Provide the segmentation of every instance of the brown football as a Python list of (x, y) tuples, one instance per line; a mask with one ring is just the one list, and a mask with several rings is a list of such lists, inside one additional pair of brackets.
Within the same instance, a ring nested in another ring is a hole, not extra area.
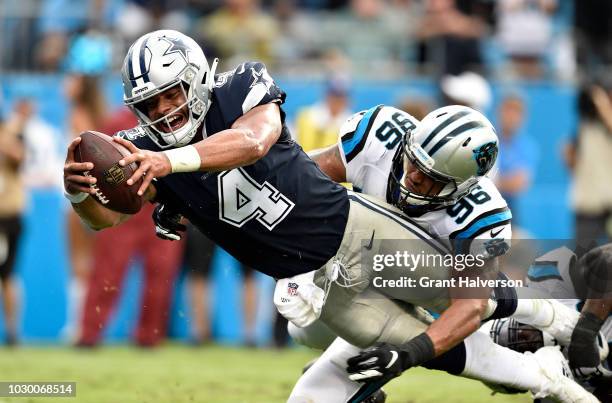
[(125, 147), (113, 141), (111, 136), (93, 131), (86, 131), (80, 134), (81, 140), (75, 150), (75, 161), (80, 162), (93, 162), (94, 168), (86, 174), (93, 176), (97, 179), (97, 183), (90, 186), (95, 190), (94, 199), (105, 207), (121, 213), (134, 214), (141, 209), (144, 199), (136, 193), (143, 179), (129, 187), (126, 182), (137, 168), (136, 162), (122, 168), (118, 162), (130, 153)]

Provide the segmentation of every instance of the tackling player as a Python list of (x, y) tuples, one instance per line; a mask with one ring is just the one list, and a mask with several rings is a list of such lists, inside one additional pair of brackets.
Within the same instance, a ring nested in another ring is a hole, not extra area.
[[(511, 215), (505, 202), (490, 179), (486, 175), (493, 165), (497, 152), (497, 138), (488, 120), (479, 113), (467, 107), (453, 106), (434, 110), (420, 123), (410, 115), (395, 108), (381, 105), (353, 115), (343, 126), (339, 144), (314, 152), (310, 155), (333, 180), (351, 182), (355, 188), (365, 193), (383, 198), (396, 205), (435, 235), (475, 254), (484, 254), (496, 265), (495, 259), (509, 248)], [(497, 349), (483, 334), (474, 334), (444, 356), (456, 364), (449, 372), (521, 387), (543, 396), (535, 376), (525, 376), (537, 372), (537, 365), (533, 360)], [(506, 308), (500, 304), (489, 318), (502, 317), (512, 314), (556, 334), (563, 333), (568, 340), (573, 319), (571, 311), (552, 301), (517, 300), (501, 294), (501, 302), (510, 303)], [(302, 378), (294, 390), (293, 398), (317, 396), (319, 392), (328, 393), (331, 388), (319, 385), (332, 385), (334, 377), (347, 378), (333, 366), (359, 350), (341, 341), (337, 341)], [(349, 361), (353, 379), (376, 379), (393, 371), (404, 369), (395, 365), (387, 371), (380, 371), (386, 357), (393, 357), (392, 351), (402, 352), (397, 346), (379, 346)], [(326, 348), (334, 337), (321, 323), (304, 328), (289, 324), (290, 332), (297, 342), (317, 348)], [(428, 368), (441, 369), (439, 361), (425, 364)], [(370, 365), (362, 364), (376, 356), (380, 360)], [(361, 375), (375, 368), (379, 369), (371, 377)], [(336, 390), (350, 390), (346, 383)], [(338, 385), (343, 381), (336, 378)]]

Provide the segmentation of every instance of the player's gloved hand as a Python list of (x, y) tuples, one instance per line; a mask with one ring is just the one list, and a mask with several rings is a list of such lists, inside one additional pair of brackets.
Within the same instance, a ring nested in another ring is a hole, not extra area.
[(406, 343), (400, 346), (387, 343), (378, 343), (372, 347), (347, 360), (347, 371), (351, 380), (356, 381), (367, 381), (376, 380), (382, 378), (391, 379), (400, 375), (404, 371), (412, 367), (420, 365), (434, 358), (435, 354), (433, 343), (426, 333), (423, 333)]
[(575, 378), (582, 380), (587, 380), (601, 378), (612, 378), (612, 372), (602, 364), (599, 364), (598, 366), (590, 368), (580, 367), (582, 368), (572, 368), (572, 372)]
[(180, 232), (186, 231), (186, 226), (180, 223), (182, 216), (174, 211), (173, 211), (163, 204), (159, 203), (155, 208), (152, 217), (156, 227), (155, 226), (156, 235), (160, 238), (164, 240), (176, 241), (181, 239), (181, 235)]
[(603, 321), (593, 314), (588, 312), (582, 312), (572, 334), (568, 354), (569, 361), (572, 368), (593, 368), (606, 358), (608, 352), (608, 348), (606, 340), (600, 332)]

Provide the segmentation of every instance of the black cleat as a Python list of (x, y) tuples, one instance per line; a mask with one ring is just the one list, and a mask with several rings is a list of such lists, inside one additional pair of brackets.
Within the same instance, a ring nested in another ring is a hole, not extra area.
[(364, 399), (363, 403), (385, 403), (386, 401), (387, 396), (386, 392), (382, 389), (378, 389), (375, 393), (365, 400)]

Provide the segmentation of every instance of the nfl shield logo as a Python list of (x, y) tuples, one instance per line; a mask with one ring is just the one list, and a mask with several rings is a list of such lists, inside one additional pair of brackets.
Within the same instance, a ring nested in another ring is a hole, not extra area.
[(298, 284), (290, 282), (289, 284), (288, 282), (288, 287), (287, 291), (288, 295), (293, 296), (297, 296), (297, 294)]
[(111, 185), (117, 185), (123, 183), (126, 179), (125, 173), (121, 167), (117, 163), (112, 166), (106, 171), (104, 173), (104, 178), (106, 182)]

